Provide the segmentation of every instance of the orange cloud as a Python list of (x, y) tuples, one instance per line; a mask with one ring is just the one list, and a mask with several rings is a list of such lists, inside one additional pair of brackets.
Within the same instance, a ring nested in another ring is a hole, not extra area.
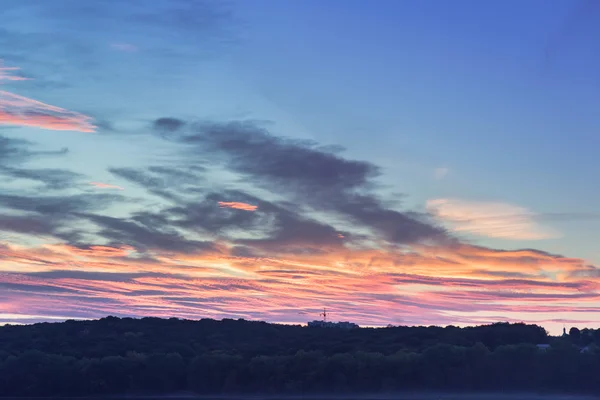
[(585, 314), (589, 321), (597, 321), (594, 311), (600, 302), (600, 285), (597, 279), (573, 276), (569, 271), (593, 268), (581, 260), (531, 250), (501, 251), (466, 245), (451, 247), (421, 247), (408, 252), (395, 249), (352, 249), (342, 245), (322, 249), (321, 253), (260, 256), (231, 255), (227, 243), (221, 243), (213, 252), (194, 254), (168, 254), (155, 250), (150, 257), (138, 258), (134, 248), (127, 246), (96, 245), (83, 248), (65, 245), (51, 245), (35, 248), (8, 246), (0, 248), (0, 283), (10, 289), (0, 303), (0, 313), (55, 316), (56, 309), (90, 317), (121, 313), (189, 318), (212, 317), (237, 317), (297, 323), (299, 311), (309, 318), (325, 305), (337, 319), (352, 320), (364, 325), (411, 324), (475, 324), (503, 320), (544, 321), (558, 318), (580, 321)]
[(246, 203), (240, 202), (229, 202), (219, 201), (218, 203), (220, 207), (225, 208), (229, 208), (242, 210), (247, 211), (253, 211), (257, 210), (258, 206), (252, 205)]
[(110, 189), (124, 190), (124, 188), (116, 185), (108, 184), (100, 182), (89, 182), (90, 185), (94, 186), (99, 188)]
[(98, 258), (111, 257), (121, 257), (126, 256), (136, 249), (130, 246), (113, 247), (109, 246), (96, 245), (85, 248), (80, 248), (72, 246), (64, 246), (50, 245), (45, 247), (59, 253), (68, 254), (74, 256), (81, 256)]

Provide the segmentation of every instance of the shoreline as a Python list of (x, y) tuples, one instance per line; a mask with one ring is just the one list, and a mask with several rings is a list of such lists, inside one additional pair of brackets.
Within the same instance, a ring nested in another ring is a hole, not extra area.
[(583, 400), (600, 399), (600, 397), (591, 395), (544, 393), (533, 392), (525, 393), (487, 393), (469, 392), (465, 393), (431, 392), (413, 392), (411, 393), (383, 394), (331, 395), (278, 395), (274, 394), (256, 395), (200, 395), (189, 393), (166, 395), (111, 395), (89, 396), (60, 396), (12, 397), (0, 397), (0, 399), (12, 400), (27, 399), (33, 400), (62, 399), (110, 399), (114, 400), (123, 399), (175, 399), (222, 400), (302, 400), (306, 399), (317, 400), (476, 400)]

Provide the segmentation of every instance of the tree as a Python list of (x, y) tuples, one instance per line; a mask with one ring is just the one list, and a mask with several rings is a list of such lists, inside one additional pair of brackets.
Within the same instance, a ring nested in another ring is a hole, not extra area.
[(580, 330), (576, 327), (571, 327), (569, 331), (569, 336), (571, 340), (574, 344), (580, 344), (581, 338), (581, 334)]

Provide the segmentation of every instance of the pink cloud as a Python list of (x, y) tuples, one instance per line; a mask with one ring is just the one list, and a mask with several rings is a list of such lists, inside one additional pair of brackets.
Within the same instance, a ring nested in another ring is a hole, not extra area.
[[(88, 132), (94, 132), (96, 128), (92, 123), (92, 118), (79, 113), (54, 106), (6, 91), (0, 90), (0, 124), (41, 128), (43, 129)], [(0, 81), (5, 80), (19, 81), (28, 79), (11, 75), (10, 72), (19, 69), (14, 67), (5, 67), (0, 64)]]
[(89, 184), (98, 188), (109, 189), (124, 190), (124, 188), (116, 185), (108, 184), (100, 182), (89, 182)]
[(1, 59), (0, 62), (0, 81), (4, 80), (13, 81), (20, 81), (29, 80), (29, 78), (18, 76), (11, 75), (12, 70), (13, 71), (18, 71), (21, 69), (17, 67), (4, 67)]
[[(152, 263), (135, 257), (135, 249), (129, 246), (98, 245), (81, 248), (65, 245), (49, 245), (39, 248), (8, 246), (0, 249), (0, 282), (14, 287), (0, 311), (16, 314), (55, 315), (54, 310), (77, 312), (89, 316), (118, 313), (125, 308), (135, 315), (175, 316), (185, 318), (215, 317), (239, 317), (284, 322), (297, 322), (299, 311), (308, 318), (325, 305), (337, 319), (350, 320), (363, 325), (376, 326), (391, 323), (422, 324), (474, 324), (494, 322), (494, 315), (505, 315), (504, 320), (546, 321), (549, 312), (567, 320), (582, 321), (582, 315), (592, 314), (600, 297), (600, 287), (596, 279), (571, 277), (549, 278), (540, 271), (571, 271), (585, 264), (580, 260), (533, 251), (497, 251), (469, 246), (446, 249), (423, 248), (412, 254), (399, 254), (392, 251), (348, 249), (342, 246), (323, 249), (323, 253), (262, 257), (248, 257), (229, 254), (227, 245), (223, 244), (215, 252), (192, 254), (165, 254), (155, 249)], [(500, 276), (508, 268), (529, 271), (534, 278), (508, 279)], [(499, 273), (497, 278), (481, 274), (482, 267)], [(55, 291), (61, 295), (47, 295)]]

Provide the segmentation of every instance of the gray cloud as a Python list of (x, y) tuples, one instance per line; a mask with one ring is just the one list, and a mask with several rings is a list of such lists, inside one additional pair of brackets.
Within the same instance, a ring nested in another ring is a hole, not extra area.
[(51, 221), (38, 216), (20, 216), (0, 214), (0, 231), (6, 231), (26, 234), (35, 235), (55, 235), (58, 231), (60, 224), (56, 221)]
[(126, 168), (110, 168), (109, 171), (114, 175), (144, 188), (153, 194), (166, 199), (177, 201), (183, 194), (197, 191), (198, 185), (204, 181), (203, 173), (207, 170), (200, 166), (170, 167), (172, 166), (152, 166), (146, 169)]
[[(3, 211), (0, 215), (0, 231), (14, 232), (39, 236), (50, 236), (73, 239), (76, 235), (66, 227), (68, 220), (67, 216), (74, 210), (90, 210), (108, 202), (107, 197), (79, 196), (58, 196), (44, 195), (30, 196), (9, 194), (5, 191), (0, 197), (0, 207)], [(59, 169), (29, 169), (22, 166), (26, 162), (40, 157), (51, 156), (58, 156), (66, 154), (67, 150), (63, 149), (56, 151), (32, 151), (33, 143), (21, 139), (8, 137), (0, 135), (0, 177), (11, 180), (22, 179), (42, 182), (48, 190), (62, 189), (70, 186), (83, 176), (67, 170)]]
[[(235, 241), (239, 245), (281, 252), (296, 252), (300, 250), (315, 252), (326, 246), (338, 246), (342, 243), (338, 236), (338, 232), (333, 226), (302, 215), (283, 204), (279, 204), (263, 200), (242, 192), (229, 190), (217, 193), (210, 193), (200, 202), (190, 202), (165, 210), (165, 214), (170, 216), (174, 224), (189, 229), (199, 229), (214, 233), (221, 234), (229, 238), (226, 234), (240, 230), (247, 232), (254, 232), (261, 238), (240, 240)], [(237, 201), (254, 205), (258, 207), (256, 211), (250, 212), (243, 210), (219, 207), (218, 201)]]
[(0, 195), (0, 208), (4, 209), (4, 213), (0, 215), (0, 230), (39, 236), (50, 236), (72, 244), (78, 244), (88, 232), (84, 232), (77, 213), (93, 210), (99, 211), (116, 201), (122, 201), (122, 196), (100, 194), (95, 195), (49, 196), (34, 196)]
[(0, 165), (0, 175), (3, 175), (9, 179), (23, 179), (35, 181), (42, 183), (48, 189), (56, 190), (68, 188), (81, 182), (84, 177), (84, 175), (67, 170), (61, 169), (45, 168), (47, 169), (30, 169), (9, 167)]
[(185, 125), (184, 121), (174, 118), (167, 117), (163, 118), (159, 118), (153, 122), (152, 127), (155, 131), (163, 134), (168, 135), (173, 132), (177, 131)]
[(62, 156), (68, 153), (68, 149), (64, 148), (57, 150), (32, 150), (34, 144), (25, 140), (0, 135), (0, 177), (10, 180), (21, 179), (36, 181), (44, 184), (47, 189), (63, 189), (76, 184), (84, 175), (63, 169), (49, 168), (43, 168), (33, 169), (21, 166), (28, 161), (44, 157)]
[[(177, 127), (169, 137), (183, 143), (193, 145), (222, 158), (230, 169), (266, 181), (278, 186), (284, 186), (295, 191), (316, 190), (332, 192), (362, 188), (372, 184), (371, 179), (379, 175), (379, 168), (368, 162), (348, 160), (322, 148), (317, 148), (317, 143), (289, 139), (275, 136), (251, 122), (234, 122), (230, 123), (211, 123), (193, 124), (191, 129), (182, 134), (178, 134), (179, 126), (173, 123), (169, 124)], [(180, 127), (185, 125), (182, 121)]]
[(148, 213), (140, 213), (131, 220), (94, 214), (81, 214), (81, 216), (101, 227), (100, 236), (110, 241), (111, 245), (119, 245), (126, 244), (134, 247), (140, 251), (144, 251), (155, 249), (178, 252), (193, 253), (210, 250), (214, 250), (211, 242), (188, 239), (182, 234), (165, 223), (169, 222), (159, 216)]
[(184, 278), (180, 275), (174, 275), (163, 273), (146, 272), (132, 273), (110, 272), (84, 271), (82, 270), (52, 270), (50, 271), (36, 272), (23, 275), (39, 278), (50, 279), (68, 279), (113, 282), (128, 282), (137, 278), (158, 278), (162, 277), (177, 278)]
[(31, 283), (18, 283), (0, 282), (0, 287), (7, 290), (23, 292), (27, 292), (31, 294), (44, 294), (67, 293), (77, 293), (77, 290), (59, 287), (54, 286), (45, 284)]
[(35, 213), (48, 217), (65, 218), (72, 217), (76, 217), (76, 213), (102, 209), (114, 202), (123, 200), (123, 196), (112, 194), (83, 194), (81, 195), (55, 196), (43, 196), (39, 197), (12, 195), (0, 195), (0, 206), (14, 210)]
[(170, 118), (162, 118), (155, 122), (155, 131), (165, 138), (188, 146), (192, 164), (195, 157), (206, 157), (223, 164), (230, 170), (240, 174), (255, 185), (289, 195), (292, 201), (315, 210), (336, 213), (371, 229), (386, 240), (397, 243), (412, 243), (425, 240), (449, 240), (446, 232), (428, 220), (428, 215), (411, 212), (402, 212), (389, 207), (373, 192), (377, 186), (376, 179), (380, 173), (379, 168), (371, 163), (346, 159), (334, 152), (310, 142), (277, 137), (252, 122), (212, 123), (188, 123)]
[[(0, 215), (0, 230), (25, 234), (55, 237), (75, 246), (85, 248), (92, 232), (86, 231), (85, 221), (97, 225), (100, 229), (96, 239), (120, 245), (128, 244), (143, 252), (152, 249), (192, 252), (211, 249), (212, 243), (188, 239), (176, 229), (176, 225), (159, 215), (148, 212), (139, 212), (122, 219), (101, 215), (102, 211), (116, 203), (132, 201), (121, 194), (92, 193), (69, 195), (58, 195), (46, 192), (42, 195), (19, 195), (4, 193), (0, 195), (0, 206), (5, 212)], [(26, 141), (0, 136), (0, 175), (8, 179), (23, 179), (42, 182), (48, 190), (63, 189), (81, 182), (85, 176), (77, 173), (61, 169), (27, 169), (19, 165), (38, 157), (65, 154), (65, 150), (57, 151), (31, 151), (33, 144)], [(177, 168), (164, 166), (154, 166), (143, 172), (130, 169), (114, 169), (112, 172), (133, 182), (144, 185), (153, 193), (166, 197), (191, 184), (198, 184), (203, 169), (198, 167)]]
[(7, 163), (14, 162), (22, 162), (26, 160), (31, 157), (32, 153), (29, 151), (28, 146), (32, 144), (26, 140), (12, 138), (0, 135), (0, 164), (6, 165)]

